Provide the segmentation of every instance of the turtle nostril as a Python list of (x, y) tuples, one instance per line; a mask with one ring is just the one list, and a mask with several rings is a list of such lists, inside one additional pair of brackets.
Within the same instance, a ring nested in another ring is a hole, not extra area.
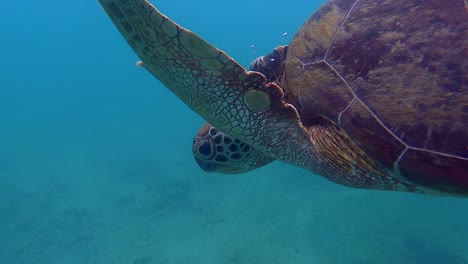
[(211, 154), (211, 150), (212, 152), (211, 146), (209, 142), (205, 142), (198, 148), (198, 152), (203, 155), (206, 156), (210, 156)]

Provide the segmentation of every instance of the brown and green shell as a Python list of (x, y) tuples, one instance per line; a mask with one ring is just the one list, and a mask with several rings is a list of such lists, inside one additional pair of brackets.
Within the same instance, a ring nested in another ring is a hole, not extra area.
[(420, 185), (453, 193), (468, 194), (468, 12), (466, 0), (380, 0), (331, 0), (326, 3), (305, 22), (290, 44), (280, 85), (285, 91), (286, 97), (297, 109), (305, 126), (311, 126), (321, 121), (322, 117), (336, 123), (372, 157), (380, 162), (390, 171), (404, 180)]

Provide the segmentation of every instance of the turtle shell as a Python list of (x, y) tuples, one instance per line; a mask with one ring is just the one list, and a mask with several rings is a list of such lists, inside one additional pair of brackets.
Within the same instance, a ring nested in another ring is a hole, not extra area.
[(339, 124), (366, 152), (399, 177), (419, 185), (455, 193), (468, 194), (468, 10), (465, 0), (331, 0), (322, 6), (308, 19), (295, 36), (290, 44), (280, 84), (285, 91), (287, 98), (298, 110), (305, 126), (312, 125), (324, 119)]

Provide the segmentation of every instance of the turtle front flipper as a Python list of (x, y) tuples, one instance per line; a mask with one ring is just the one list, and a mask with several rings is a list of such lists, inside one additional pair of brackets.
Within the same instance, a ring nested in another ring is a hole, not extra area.
[(235, 174), (242, 173), (256, 169), (272, 162), (274, 159), (265, 155), (258, 150), (253, 148), (249, 145), (224, 133), (219, 131), (208, 123), (205, 123), (197, 133), (193, 141), (193, 155), (198, 165), (206, 172), (213, 172), (229, 174)]
[(145, 0), (99, 0), (100, 4), (128, 43), (142, 61), (143, 66), (190, 107), (218, 130), (252, 146), (268, 156), (300, 166), (310, 163), (310, 157), (304, 157), (304, 149), (310, 150), (311, 146), (308, 136), (301, 124), (296, 109), (285, 101), (283, 91), (275, 84), (267, 82), (263, 74), (246, 70), (230, 57), (193, 33), (181, 27), (160, 13)]

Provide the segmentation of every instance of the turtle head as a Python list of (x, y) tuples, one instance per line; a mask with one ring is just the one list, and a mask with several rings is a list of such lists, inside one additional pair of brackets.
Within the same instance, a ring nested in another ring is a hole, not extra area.
[(273, 161), (273, 159), (264, 155), (260, 152), (254, 149), (249, 145), (244, 143), (239, 140), (219, 131), (208, 123), (205, 123), (197, 133), (193, 140), (193, 146), (192, 148), (193, 154), (198, 165), (206, 172), (215, 172), (229, 174), (234, 174), (241, 173), (252, 170), (265, 165)]
[(250, 70), (260, 72), (264, 74), (266, 78), (269, 82), (273, 82), (278, 81), (280, 76), (282, 72), (283, 64), (286, 58), (288, 46), (277, 46), (271, 53), (264, 56), (259, 57), (250, 63)]

